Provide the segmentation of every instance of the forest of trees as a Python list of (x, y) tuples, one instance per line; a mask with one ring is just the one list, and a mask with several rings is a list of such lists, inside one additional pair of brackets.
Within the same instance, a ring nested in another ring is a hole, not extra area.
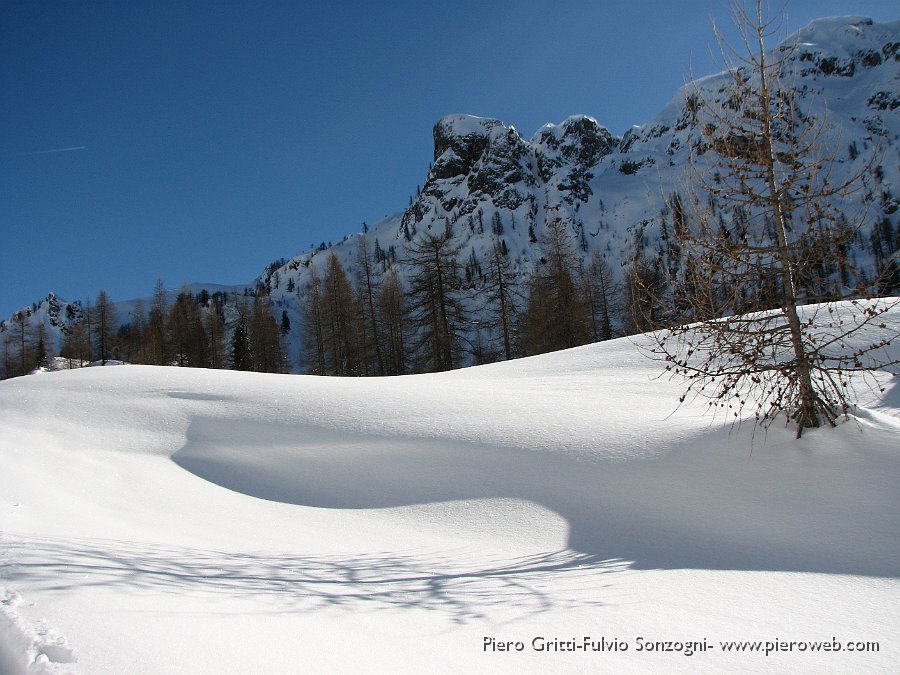
[[(290, 326), (276, 320), (274, 307), (263, 286), (231, 298), (220, 292), (210, 294), (205, 290), (195, 294), (185, 288), (169, 304), (163, 284), (159, 280), (148, 312), (140, 299), (135, 302), (128, 321), (122, 322), (113, 303), (102, 289), (94, 302), (84, 303), (81, 314), (64, 334), (59, 352), (68, 367), (80, 367), (93, 363), (104, 365), (111, 361), (151, 365), (170, 365), (205, 368), (228, 368), (261, 372), (289, 372), (290, 368), (287, 358), (286, 337)], [(2, 342), (4, 377), (14, 377), (51, 366), (55, 355), (42, 322), (33, 329), (26, 311), (13, 315)], [(232, 319), (227, 322), (225, 308), (230, 304)]]
[[(82, 307), (81, 317), (64, 336), (59, 355), (72, 367), (111, 360), (142, 364), (341, 376), (383, 376), (439, 371), (538, 354), (680, 324), (698, 317), (698, 286), (709, 292), (710, 271), (696, 279), (701, 261), (684, 255), (688, 208), (683, 198), (673, 193), (660, 216), (664, 235), (658, 248), (636, 245), (631, 259), (616, 269), (597, 251), (586, 257), (578, 249), (576, 228), (553, 212), (535, 230), (541, 257), (530, 268), (514, 262), (500, 229), (482, 260), (471, 250), (464, 252), (449, 227), (438, 234), (424, 233), (390, 254), (360, 233), (349, 273), (333, 250), (317, 251), (318, 264), (309, 264), (306, 284), (288, 283), (299, 306), (300, 325), (292, 327), (287, 308), (275, 305), (264, 284), (239, 294), (182, 289), (172, 301), (160, 280), (147, 307), (138, 299), (124, 322), (104, 290)], [(25, 311), (12, 316), (3, 335), (3, 377), (15, 377), (52, 364), (53, 347), (43, 326), (32, 328)], [(742, 280), (740, 290), (744, 310), (778, 307), (776, 272)], [(822, 274), (798, 275), (798, 294), (810, 302), (837, 299), (840, 293), (824, 283)], [(897, 243), (890, 223), (878, 229), (878, 246), (892, 253)], [(742, 225), (739, 211), (717, 228), (717, 235), (727, 237)], [(891, 255), (884, 255), (881, 269), (890, 273)], [(839, 282), (840, 269), (824, 271)], [(299, 354), (299, 362), (291, 363), (288, 354)]]
[(563, 221), (555, 219), (546, 226), (545, 255), (529, 275), (516, 269), (503, 239), (496, 238), (486, 259), (479, 261), (473, 250), (466, 256), (449, 228), (438, 234), (428, 233), (409, 242), (402, 254), (405, 274), (390, 259), (374, 254), (364, 233), (359, 239), (353, 280), (334, 253), (329, 253), (321, 275), (313, 268), (306, 287), (299, 289), (303, 323), (301, 371), (323, 375), (394, 375), (448, 370), (468, 365), (477, 365), (575, 346), (620, 335), (621, 317), (627, 311), (609, 265), (599, 254), (584, 267)]
[[(301, 329), (293, 332), (287, 310), (276, 308), (263, 285), (239, 295), (181, 290), (172, 302), (159, 280), (148, 308), (138, 299), (124, 322), (105, 291), (82, 307), (81, 316), (64, 335), (59, 354), (72, 367), (117, 361), (140, 364), (279, 372), (299, 371), (318, 375), (375, 376), (439, 371), (575, 346), (621, 334), (623, 299), (608, 263), (597, 255), (584, 267), (563, 221), (556, 219), (546, 226), (545, 255), (530, 276), (516, 269), (504, 241), (497, 237), (488, 260), (478, 261), (473, 251), (465, 260), (449, 230), (410, 241), (402, 254), (405, 274), (395, 258), (360, 234), (351, 277), (334, 252), (319, 252), (326, 257), (323, 266), (311, 265), (306, 284), (294, 291), (300, 307)], [(44, 328), (32, 329), (25, 311), (12, 317), (2, 343), (4, 376), (14, 377), (49, 365), (53, 354)], [(289, 363), (288, 353), (299, 352), (301, 363)]]

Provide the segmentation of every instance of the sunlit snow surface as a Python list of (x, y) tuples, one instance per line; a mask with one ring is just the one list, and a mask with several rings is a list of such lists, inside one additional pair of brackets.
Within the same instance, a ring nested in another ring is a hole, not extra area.
[[(544, 356), (443, 374), (381, 379), (343, 379), (129, 366), (41, 374), (0, 383), (0, 671), (109, 673), (472, 672), (736, 672), (890, 672), (900, 660), (900, 381), (889, 373), (877, 376), (886, 392), (864, 392), (865, 408), (836, 430), (811, 430), (799, 441), (780, 423), (750, 439), (752, 427), (731, 428), (696, 403), (673, 413), (682, 385), (659, 377), (661, 365), (642, 356), (632, 340), (625, 339)], [(719, 641), (878, 641), (878, 653), (817, 652), (723, 653)], [(534, 651), (534, 638), (582, 643), (585, 637), (619, 643), (620, 651)], [(638, 651), (639, 641), (706, 641), (710, 648), (694, 654)], [(500, 641), (522, 642), (522, 652), (493, 651)]]

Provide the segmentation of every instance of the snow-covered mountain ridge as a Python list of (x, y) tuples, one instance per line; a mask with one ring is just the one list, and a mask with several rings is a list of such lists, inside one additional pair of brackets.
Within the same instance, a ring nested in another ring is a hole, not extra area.
[[(672, 219), (665, 205), (666, 196), (684, 187), (699, 124), (690, 102), (699, 95), (718, 102), (727, 95), (728, 74), (722, 73), (694, 81), (676, 92), (670, 104), (643, 126), (635, 127), (618, 139), (590, 115), (575, 115), (556, 125), (547, 123), (528, 140), (500, 120), (461, 115), (447, 115), (434, 125), (434, 162), (415, 200), (403, 213), (370, 227), (366, 237), (403, 266), (403, 246), (427, 233), (450, 229), (466, 260), (474, 264), (485, 258), (494, 240), (503, 239), (521, 275), (527, 275), (542, 256), (542, 230), (549, 217), (563, 219), (584, 258), (598, 250), (619, 272), (637, 253), (664, 257)], [(885, 256), (896, 255), (900, 185), (900, 21), (879, 24), (863, 17), (837, 17), (817, 20), (783, 42), (776, 51), (794, 49), (782, 79), (793, 83), (799, 104), (807, 114), (827, 122), (824, 144), (833, 154), (834, 179), (857, 172), (878, 152), (873, 173), (865, 175), (865, 187), (845, 206), (848, 212), (866, 211), (866, 224), (858, 235), (853, 256), (861, 273), (873, 276)], [(285, 288), (303, 288), (310, 267), (324, 258), (317, 249), (302, 254), (261, 277), (274, 296), (288, 304), (291, 299)], [(355, 235), (331, 248), (352, 274), (357, 243)], [(891, 240), (875, 254), (872, 227), (887, 222)], [(710, 161), (714, 151), (699, 161)]]
[[(727, 96), (725, 72), (699, 79), (676, 92), (670, 103), (648, 122), (617, 138), (591, 116), (575, 115), (558, 124), (547, 124), (528, 139), (500, 120), (453, 114), (440, 119), (434, 127), (434, 162), (418, 193), (406, 211), (369, 226), (367, 236), (383, 266), (393, 264), (405, 274), (404, 248), (430, 233), (451, 230), (474, 294), (479, 290), (478, 268), (497, 240), (502, 240), (517, 273), (524, 279), (541, 260), (545, 224), (554, 217), (563, 220), (584, 259), (598, 251), (618, 274), (638, 255), (665, 259), (673, 220), (664, 200), (684, 186), (699, 124), (691, 102), (699, 96), (720, 102)], [(865, 222), (850, 252), (859, 271), (870, 278), (900, 251), (900, 151), (900, 21), (877, 23), (864, 17), (835, 17), (817, 20), (785, 40), (774, 52), (792, 50), (783, 79), (791, 83), (804, 113), (827, 121), (824, 143), (834, 155), (833, 172), (837, 179), (863, 169), (876, 156), (872, 170), (865, 172), (865, 186), (842, 206), (849, 213), (865, 212)], [(299, 293), (307, 284), (311, 269), (323, 270), (325, 248), (303, 252), (281, 265), (270, 265), (257, 280), (267, 287), (280, 312), (286, 311), (293, 326), (300, 326)], [(331, 247), (352, 277), (355, 269), (358, 234)], [(67, 323), (48, 321), (48, 328), (58, 336)], [(42, 304), (33, 312), (40, 320), (50, 311)], [(700, 159), (711, 162), (713, 150)], [(119, 318), (127, 322), (128, 306)]]

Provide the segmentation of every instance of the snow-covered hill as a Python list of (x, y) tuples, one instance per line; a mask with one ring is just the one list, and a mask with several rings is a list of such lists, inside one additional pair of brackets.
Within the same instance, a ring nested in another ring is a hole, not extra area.
[[(622, 339), (546, 355), (441, 374), (380, 378), (327, 378), (126, 365), (42, 374), (0, 382), (0, 672), (7, 673), (481, 672), (890, 672), (900, 660), (900, 386), (896, 375), (877, 374), (884, 393), (865, 391), (858, 415), (835, 430), (810, 430), (800, 441), (778, 423), (751, 443), (749, 427), (733, 429), (703, 414), (701, 402), (672, 413), (682, 385), (659, 378), (663, 365), (644, 358), (633, 340)], [(729, 641), (759, 641), (761, 651), (727, 651)], [(877, 642), (878, 651), (848, 651), (854, 648)]]

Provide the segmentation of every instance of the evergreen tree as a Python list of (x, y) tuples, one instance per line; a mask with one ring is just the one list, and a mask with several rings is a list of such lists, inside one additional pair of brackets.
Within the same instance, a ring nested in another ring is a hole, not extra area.
[(51, 367), (53, 354), (45, 325), (41, 322), (37, 325), (34, 354), (34, 364), (35, 368), (47, 369)]
[(449, 370), (460, 366), (468, 318), (463, 302), (460, 265), (457, 258), (461, 247), (454, 243), (449, 228), (439, 235), (428, 234), (407, 246), (406, 253), (410, 271), (408, 295), (415, 336), (414, 350), (418, 356), (420, 370), (429, 371)]
[(285, 356), (282, 341), (281, 332), (272, 310), (272, 303), (264, 287), (259, 287), (254, 298), (250, 321), (250, 351), (252, 356), (253, 370), (260, 372), (276, 373), (285, 371)]
[(107, 361), (114, 358), (118, 325), (117, 314), (113, 305), (105, 291), (101, 290), (98, 295), (93, 311), (93, 318), (92, 325), (94, 333), (94, 340), (97, 350), (97, 355), (102, 365), (106, 365)]
[(395, 269), (390, 268), (384, 276), (377, 297), (379, 323), (382, 333), (381, 340), (384, 344), (385, 375), (401, 375), (408, 372), (408, 349), (411, 324), (410, 315), (405, 292), (401, 279)]
[(528, 296), (522, 321), (522, 348), (525, 354), (535, 354), (564, 349), (584, 344), (590, 341), (590, 331), (588, 321), (588, 310), (580, 284), (575, 281), (580, 278), (580, 259), (575, 252), (566, 225), (557, 216), (547, 223), (543, 243), (545, 254), (544, 263), (535, 267), (528, 285)]
[(249, 310), (245, 297), (238, 297), (235, 301), (236, 313), (237, 315), (232, 330), (230, 355), (232, 369), (242, 371), (253, 371), (253, 360), (250, 345), (248, 323), (249, 325)]

